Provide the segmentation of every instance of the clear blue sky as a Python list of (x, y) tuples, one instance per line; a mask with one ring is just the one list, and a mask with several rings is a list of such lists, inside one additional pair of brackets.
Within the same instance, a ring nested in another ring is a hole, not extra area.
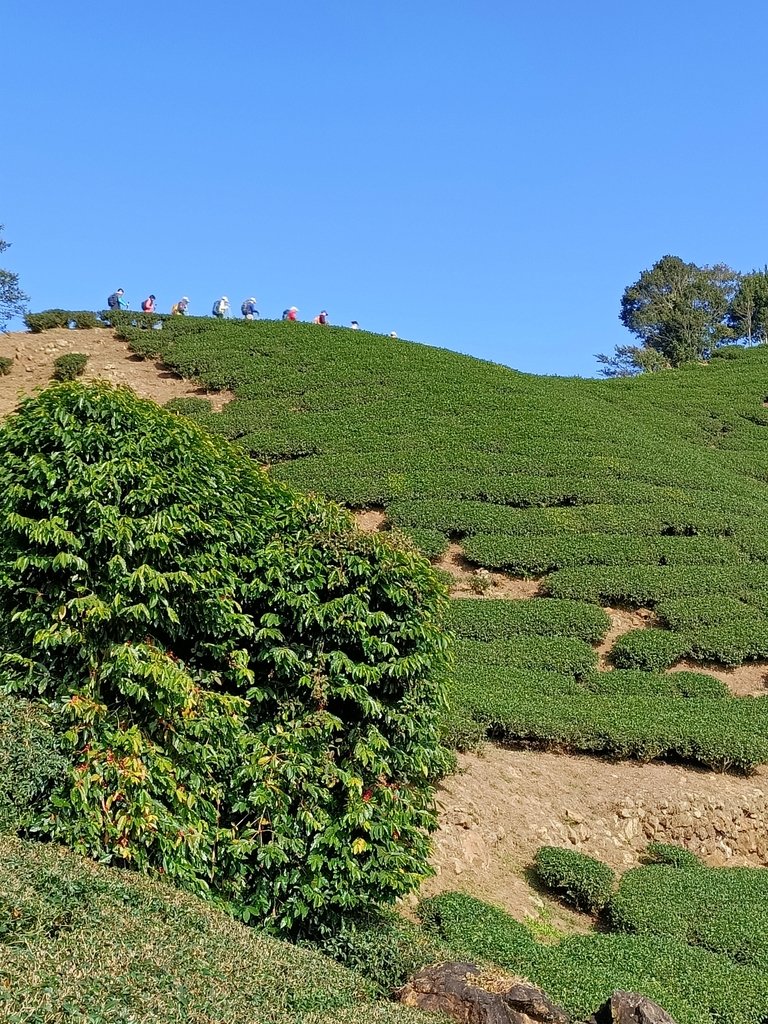
[(333, 320), (452, 348), (536, 372), (595, 374), (594, 353), (632, 339), (616, 319), (622, 289), (666, 252), (700, 264), (724, 261), (744, 271), (767, 263), (765, 48), (768, 37), (768, 5), (762, 0), (725, 5), (707, 0), (555, 0), (521, 3), (510, 0), (336, 0), (206, 3), (135, 0), (122, 6), (40, 0), (6, 5), (2, 18), (4, 96), (0, 220), (12, 245), (2, 264), (18, 273), (34, 307), (101, 308), (109, 292), (122, 285), (134, 309), (151, 290), (164, 310), (185, 293), (193, 313), (208, 314), (214, 298), (227, 293), (236, 309), (245, 296), (256, 295), (263, 317), (297, 304), (304, 319), (327, 307)]

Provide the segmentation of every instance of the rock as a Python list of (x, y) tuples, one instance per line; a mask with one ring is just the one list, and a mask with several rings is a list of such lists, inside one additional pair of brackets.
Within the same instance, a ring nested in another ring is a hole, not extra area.
[(589, 1020), (586, 1024), (675, 1024), (673, 1018), (660, 1006), (646, 997), (633, 993), (617, 990), (612, 995)]
[(489, 991), (482, 987), (483, 978), (476, 964), (462, 962), (450, 962), (423, 969), (398, 992), (398, 998), (404, 1005), (434, 1012), (440, 1012), (461, 1024), (570, 1024), (570, 1018), (539, 989), (525, 983), (510, 983), (500, 991)]

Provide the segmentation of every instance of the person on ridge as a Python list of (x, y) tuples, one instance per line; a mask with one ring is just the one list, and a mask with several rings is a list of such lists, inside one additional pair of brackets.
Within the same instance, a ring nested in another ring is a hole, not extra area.
[(228, 297), (223, 296), (214, 302), (212, 310), (212, 315), (219, 319), (224, 319), (229, 309), (229, 302)]
[(256, 305), (257, 300), (253, 297), (244, 300), (241, 306), (241, 313), (246, 320), (252, 320), (260, 315)]
[(174, 315), (186, 315), (189, 303), (189, 298), (185, 296), (171, 307), (171, 313)]
[(357, 321), (353, 320), (350, 325), (351, 329), (355, 330), (359, 330), (359, 325)]
[(296, 321), (297, 319), (298, 307), (292, 306), (285, 310), (282, 315), (282, 320)]
[(124, 308), (123, 303), (124, 290), (122, 288), (118, 288), (114, 293), (110, 294), (107, 300), (108, 308), (114, 310)]
[(155, 312), (156, 307), (155, 305), (156, 301), (156, 297), (152, 294), (150, 294), (149, 297), (144, 300), (141, 305), (141, 310), (146, 313), (151, 313)]
[(326, 310), (322, 310), (313, 320), (313, 324), (317, 324), (328, 325), (328, 314)]

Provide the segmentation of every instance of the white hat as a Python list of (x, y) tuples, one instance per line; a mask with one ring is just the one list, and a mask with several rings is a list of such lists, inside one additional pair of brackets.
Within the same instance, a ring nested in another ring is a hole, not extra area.
[(189, 298), (185, 296), (183, 296), (181, 301), (185, 301), (188, 302), (189, 300)]
[(222, 296), (222, 301), (227, 302), (229, 301), (227, 296)]
[(298, 307), (293, 306), (289, 308), (292, 311), (299, 312)]

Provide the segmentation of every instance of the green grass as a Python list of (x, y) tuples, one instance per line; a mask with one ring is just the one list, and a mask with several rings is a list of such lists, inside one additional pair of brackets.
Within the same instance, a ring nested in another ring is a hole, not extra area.
[(0, 837), (0, 1016), (1, 1020), (79, 1024), (127, 1024), (130, 1020), (169, 1024), (191, 1020), (217, 1024), (356, 1024), (362, 1020), (385, 1024), (418, 1024), (431, 1018), (376, 999), (371, 984), (322, 956), (270, 938), (239, 923), (196, 898), (136, 874), (101, 867), (55, 848)]

